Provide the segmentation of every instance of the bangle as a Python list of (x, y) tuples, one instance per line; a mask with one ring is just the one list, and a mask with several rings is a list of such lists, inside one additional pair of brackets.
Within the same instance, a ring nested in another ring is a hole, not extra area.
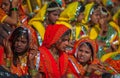
[(29, 72), (31, 75), (31, 76), (35, 76), (36, 75), (38, 71), (35, 69), (30, 69)]
[(11, 8), (11, 11), (18, 11), (18, 9), (16, 8)]
[(98, 35), (98, 38), (96, 39), (104, 41), (106, 37), (105, 37)]
[(10, 68), (11, 64), (11, 59), (10, 58), (6, 58), (6, 67)]
[(106, 42), (106, 46), (109, 47), (110, 47), (110, 42)]
[(91, 74), (91, 72), (87, 72), (86, 70), (85, 76), (89, 77)]

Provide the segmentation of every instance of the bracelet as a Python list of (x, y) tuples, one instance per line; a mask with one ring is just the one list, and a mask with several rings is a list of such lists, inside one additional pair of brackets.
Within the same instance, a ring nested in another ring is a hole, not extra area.
[(16, 8), (11, 8), (11, 11), (18, 11), (18, 9)]
[(98, 35), (98, 40), (100, 40), (104, 41), (106, 37), (105, 37)]
[(89, 77), (91, 74), (91, 72), (87, 72), (86, 70), (85, 76)]
[(10, 68), (11, 64), (11, 62), (10, 58), (6, 58), (6, 67)]
[(109, 47), (110, 47), (110, 42), (106, 42), (106, 46)]
[(38, 71), (35, 69), (30, 69), (29, 72), (31, 75), (31, 76), (35, 76), (36, 75)]

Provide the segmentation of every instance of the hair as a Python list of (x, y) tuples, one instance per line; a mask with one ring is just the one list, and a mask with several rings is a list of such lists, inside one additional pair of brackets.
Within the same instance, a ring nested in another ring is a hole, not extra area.
[[(65, 36), (70, 35), (71, 35), (71, 29), (67, 30), (60, 38), (61, 40), (64, 39)], [(55, 46), (57, 42), (53, 44), (52, 47), (56, 47)], [(58, 39), (58, 41), (59, 41), (59, 40)]]
[(92, 47), (91, 43), (87, 42), (83, 42), (79, 45), (79, 49), (82, 45), (86, 45), (90, 48), (92, 55), (92, 61), (94, 58), (94, 54), (93, 45)]
[[(61, 5), (58, 3), (54, 1), (53, 1), (49, 3), (47, 9), (48, 14), (49, 13), (61, 8)], [(55, 9), (56, 8), (58, 9)], [(49, 10), (50, 9), (52, 10)]]
[(80, 13), (84, 12), (85, 8), (85, 4), (84, 6), (83, 3), (79, 3), (76, 13), (76, 14), (75, 18), (76, 16), (77, 18)]
[(70, 29), (66, 31), (61, 37), (62, 38), (67, 35), (70, 35), (71, 34), (71, 30)]
[(91, 7), (90, 15), (91, 15), (97, 10), (99, 10), (99, 6), (101, 5), (97, 4), (94, 4), (92, 8)]
[(24, 52), (22, 52), (23, 54), (26, 53), (29, 48), (30, 39), (29, 34), (29, 30), (27, 28), (19, 27), (15, 29), (11, 35), (10, 39), (9, 39), (12, 45), (11, 44), (11, 48), (13, 53), (13, 63), (16, 67), (17, 65), (18, 54), (19, 55), (14, 49), (15, 47), (14, 48), (15, 43), (18, 38), (19, 37), (24, 36), (27, 40), (27, 46), (25, 48)]

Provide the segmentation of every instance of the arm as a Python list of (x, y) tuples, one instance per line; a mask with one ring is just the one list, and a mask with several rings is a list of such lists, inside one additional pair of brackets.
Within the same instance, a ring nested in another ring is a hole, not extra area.
[(105, 70), (103, 66), (104, 65), (98, 64), (92, 64), (88, 66), (84, 75), (83, 78), (90, 78), (93, 73), (93, 72), (97, 75), (101, 75), (104, 71), (105, 73)]
[(35, 45), (31, 44), (30, 46), (29, 53), (28, 61), (29, 69), (29, 73), (32, 77), (33, 78), (38, 78), (38, 70), (36, 69), (35, 62), (36, 58), (35, 58), (37, 54), (39, 51), (38, 52), (38, 47)]
[[(13, 25), (17, 25), (18, 20), (18, 16), (17, 13), (18, 13), (17, 9), (13, 9), (11, 13), (11, 16), (7, 16), (3, 21), (5, 23), (7, 23)], [(17, 8), (18, 6), (18, 1), (20, 0), (13, 0), (12, 3), (12, 8)]]

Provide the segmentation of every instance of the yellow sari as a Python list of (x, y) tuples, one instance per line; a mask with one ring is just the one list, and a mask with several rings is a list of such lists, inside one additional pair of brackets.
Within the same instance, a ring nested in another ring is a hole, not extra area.
[(43, 41), (44, 38), (45, 28), (43, 25), (43, 22), (45, 18), (46, 11), (47, 7), (47, 4), (44, 4), (44, 5), (39, 11), (37, 15), (29, 21), (29, 25), (33, 26), (33, 27), (40, 35)]

